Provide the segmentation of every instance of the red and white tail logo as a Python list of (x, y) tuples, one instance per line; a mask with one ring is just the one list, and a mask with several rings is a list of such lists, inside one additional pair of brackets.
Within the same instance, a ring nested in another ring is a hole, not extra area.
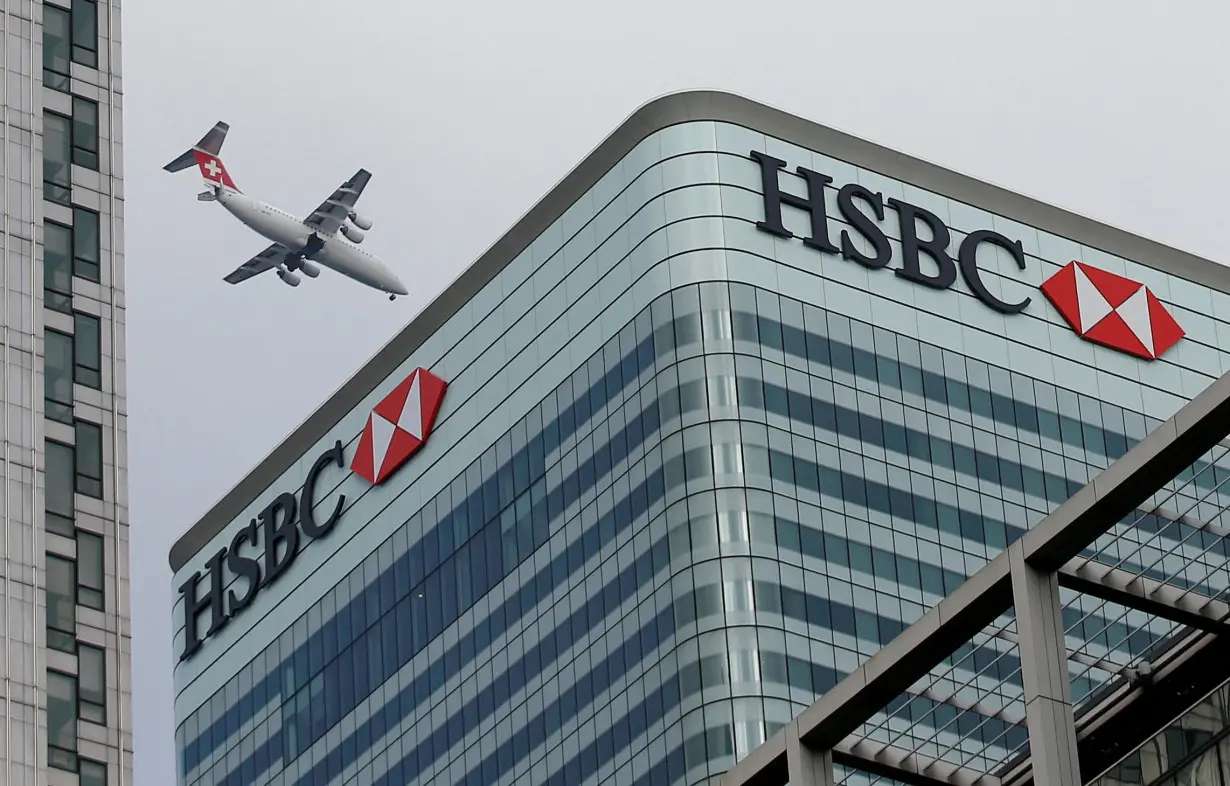
[(199, 150), (194, 150), (193, 152), (200, 171), (205, 180), (232, 190), (239, 191), (219, 157)]

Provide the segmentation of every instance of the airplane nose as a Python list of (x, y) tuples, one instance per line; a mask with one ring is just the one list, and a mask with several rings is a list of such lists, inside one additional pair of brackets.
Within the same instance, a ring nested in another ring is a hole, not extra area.
[(391, 293), (404, 296), (409, 294), (408, 290), (402, 282), (394, 275), (390, 274), (390, 285), (389, 290)]
[(385, 291), (394, 295), (408, 295), (409, 291), (396, 274), (388, 263), (381, 261), (382, 284)]

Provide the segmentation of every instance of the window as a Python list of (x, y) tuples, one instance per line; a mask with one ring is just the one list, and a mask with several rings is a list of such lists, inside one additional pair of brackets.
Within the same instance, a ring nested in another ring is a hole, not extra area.
[(80, 776), (79, 780), (80, 786), (106, 786), (107, 781), (106, 778), (107, 773), (105, 764), (93, 761), (81, 759), (80, 762)]
[(47, 674), (48, 695), (47, 714), (49, 754), (48, 761), (50, 766), (73, 771), (77, 769), (76, 751), (77, 747), (77, 687), (75, 678), (69, 675), (49, 670)]
[(73, 231), (71, 227), (48, 221), (44, 221), (44, 295), (46, 305), (54, 310), (71, 314), (73, 261)]
[(103, 467), (101, 426), (87, 421), (77, 420), (75, 424), (75, 490), (83, 494), (101, 499), (103, 495)]
[(78, 551), (77, 572), (78, 576), (77, 599), (82, 606), (98, 610), (104, 610), (103, 576), (104, 572), (103, 539), (99, 535), (81, 530), (77, 532), (77, 547)]
[(106, 768), (105, 764), (93, 761), (80, 759), (79, 780), (80, 786), (106, 786)]
[(72, 163), (89, 169), (99, 170), (99, 108), (96, 102), (74, 95), (73, 102), (73, 116), (71, 142), (72, 146)]
[(82, 720), (106, 725), (106, 709), (105, 705), (106, 687), (105, 675), (106, 669), (105, 650), (80, 643), (78, 650), (79, 713)]
[(74, 524), (75, 510), (75, 480), (76, 468), (75, 449), (71, 446), (49, 440), (45, 442), (46, 460), (46, 531), (72, 538), (75, 534)]
[(47, 558), (47, 638), (48, 646), (59, 651), (73, 652), (76, 645), (75, 613), (77, 589), (75, 564), (71, 561), (48, 553)]
[(44, 84), (53, 89), (64, 91), (69, 90), (71, 50), (71, 24), (70, 15), (67, 10), (51, 4), (44, 4), (43, 9), (43, 52)]
[(97, 389), (101, 389), (101, 329), (98, 317), (78, 312), (75, 316), (74, 357), (74, 380), (82, 384)]
[(44, 341), (45, 355), (45, 412), (47, 417), (58, 422), (71, 424), (73, 412), (73, 336), (47, 328)]
[(96, 282), (100, 280), (100, 218), (97, 212), (81, 207), (74, 206), (74, 213), (72, 233), (73, 262), (72, 271), (74, 275)]
[(61, 204), (70, 204), (71, 200), (72, 120), (66, 116), (46, 111), (44, 117), (44, 197), (50, 201)]
[(97, 7), (94, 0), (73, 0), (71, 5), (72, 41), (72, 60), (83, 65), (96, 68), (98, 64), (98, 30)]

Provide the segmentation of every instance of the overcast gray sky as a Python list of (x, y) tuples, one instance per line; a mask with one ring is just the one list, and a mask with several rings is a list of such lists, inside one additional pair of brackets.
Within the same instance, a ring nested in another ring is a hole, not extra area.
[[(170, 544), (638, 105), (665, 92), (696, 87), (729, 90), (1213, 259), (1230, 259), (1226, 212), (1230, 200), (1227, 107), (1230, 77), (1222, 51), (1230, 15), (1210, 2), (1145, 3), (1141, 0), (868, 2), (687, 0), (410, 2), (395, 0), (214, 0), (203, 10), (161, 0), (123, 0), (126, 213), (136, 769), (137, 786), (174, 784)], [(232, 287), (220, 278), (265, 245), (216, 205), (196, 203), (199, 177), (160, 170), (221, 118), (232, 125), (223, 157), (238, 186), (295, 214), (305, 214), (361, 165), (375, 174), (361, 205), (376, 223), (365, 245), (392, 263), (415, 291), (396, 302), (329, 272), (292, 290), (270, 275)]]

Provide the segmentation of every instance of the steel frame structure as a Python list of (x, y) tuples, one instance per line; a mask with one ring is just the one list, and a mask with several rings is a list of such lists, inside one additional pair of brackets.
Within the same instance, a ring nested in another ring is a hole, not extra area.
[[(1115, 705), (1208, 650), (1224, 648), (1230, 603), (1081, 557), (1080, 553), (1216, 446), (1223, 445), (1230, 430), (1230, 372), (1219, 379), (894, 639), (732, 768), (720, 781), (727, 786), (836, 786), (834, 764), (917, 786), (1015, 786), (1031, 781), (1039, 786), (1079, 786), (1083, 781), (1078, 746), (1113, 714)], [(1015, 609), (1029, 751), (993, 775), (858, 736), (858, 729), (1003, 614)], [(1156, 658), (1147, 681), (1128, 669), (1083, 707), (1079, 734), (1067, 663), (1083, 656), (1067, 651), (1061, 617), (1060, 586), (1187, 626), (1169, 641), (1165, 653)], [(1194, 521), (1183, 522), (1216, 536), (1227, 534), (1212, 524)], [(1230, 662), (1217, 658), (1221, 680), (1230, 677)]]

